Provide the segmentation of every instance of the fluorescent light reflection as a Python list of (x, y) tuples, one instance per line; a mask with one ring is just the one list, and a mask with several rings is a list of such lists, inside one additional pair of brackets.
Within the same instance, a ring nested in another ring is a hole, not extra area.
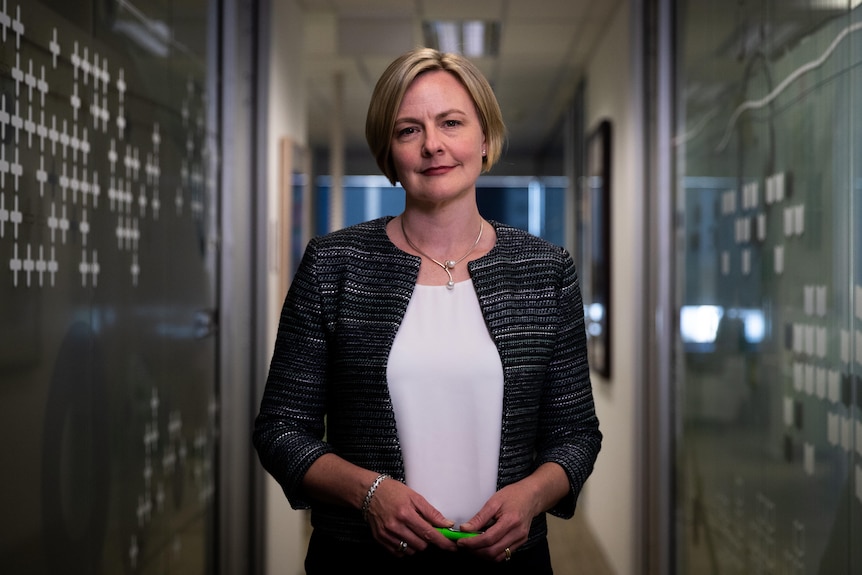
[(715, 305), (699, 305), (695, 306), (682, 306), (680, 320), (680, 333), (684, 342), (695, 343), (714, 343), (717, 336), (719, 324), (723, 314), (723, 308)]
[(441, 22), (436, 24), (436, 32), (441, 52), (451, 52), (460, 53), (460, 43), (458, 29), (455, 23), (451, 22)]
[(464, 21), (429, 21), (423, 23), (423, 29), (426, 45), (437, 49), (443, 52), (461, 53), (469, 57), (479, 57), (496, 56), (499, 51), (499, 38), (500, 26), (498, 22), (475, 20), (468, 20)]
[(683, 342), (690, 351), (713, 351), (718, 340), (734, 345), (744, 342), (748, 344), (760, 344), (767, 336), (767, 323), (763, 310), (755, 308), (725, 308), (715, 305), (683, 305), (680, 312), (680, 335)]
[(485, 35), (485, 24), (481, 21), (468, 21), (463, 24), (464, 55), (470, 57), (478, 57), (484, 55)]

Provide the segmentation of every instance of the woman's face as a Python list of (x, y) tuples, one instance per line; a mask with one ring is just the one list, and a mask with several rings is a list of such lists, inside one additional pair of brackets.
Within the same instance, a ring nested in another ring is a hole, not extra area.
[(474, 103), (468, 92), (452, 74), (444, 71), (431, 71), (419, 75), (407, 89), (396, 117), (391, 150), (396, 173), (409, 198), (421, 202), (439, 203), (453, 200), (475, 192), (475, 183), (482, 170), (482, 158), (485, 139)]

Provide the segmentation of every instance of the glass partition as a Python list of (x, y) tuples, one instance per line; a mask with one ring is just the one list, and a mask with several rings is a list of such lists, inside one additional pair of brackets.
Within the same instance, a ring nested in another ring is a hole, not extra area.
[(4, 470), (0, 495), (0, 573), (214, 573), (214, 518), (217, 406), (215, 369), (216, 219), (215, 185), (217, 81), (214, 4), (205, 0), (4, 0), (0, 6), (0, 379), (0, 466)]
[(862, 242), (862, 194), (862, 10), (858, 0), (794, 2), (772, 1), (713, 2), (691, 0), (677, 2), (677, 84), (678, 124), (675, 137), (677, 230), (676, 240), (679, 323), (677, 346), (677, 572), (693, 574), (850, 574), (862, 571), (862, 388)]

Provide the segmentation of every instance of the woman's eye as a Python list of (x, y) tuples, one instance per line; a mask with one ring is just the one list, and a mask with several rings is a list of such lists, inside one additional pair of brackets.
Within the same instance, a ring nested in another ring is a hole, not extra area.
[(415, 127), (406, 127), (397, 131), (397, 136), (400, 137), (408, 136), (413, 134), (417, 131)]
[(460, 121), (456, 120), (450, 120), (452, 119), (444, 121), (444, 125), (447, 127), (454, 127), (460, 125)]

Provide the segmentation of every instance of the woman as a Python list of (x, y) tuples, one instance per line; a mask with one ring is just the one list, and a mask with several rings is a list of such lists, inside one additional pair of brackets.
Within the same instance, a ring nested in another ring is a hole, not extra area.
[(311, 508), (313, 531), (306, 560), (307, 573), (334, 573), (345, 560), (359, 572), (388, 573), (551, 573), (545, 512), (571, 518), (580, 489), (591, 472), (601, 443), (587, 365), (582, 302), (573, 261), (566, 251), (515, 228), (482, 219), (476, 203), (476, 179), (499, 159), (506, 131), (491, 86), (474, 65), (461, 56), (419, 48), (396, 59), (378, 80), (368, 112), (365, 135), (383, 173), (406, 190), (405, 212), (338, 231), (310, 241), (284, 304), (267, 384), (253, 438), (264, 467), (278, 480), (293, 508)]

